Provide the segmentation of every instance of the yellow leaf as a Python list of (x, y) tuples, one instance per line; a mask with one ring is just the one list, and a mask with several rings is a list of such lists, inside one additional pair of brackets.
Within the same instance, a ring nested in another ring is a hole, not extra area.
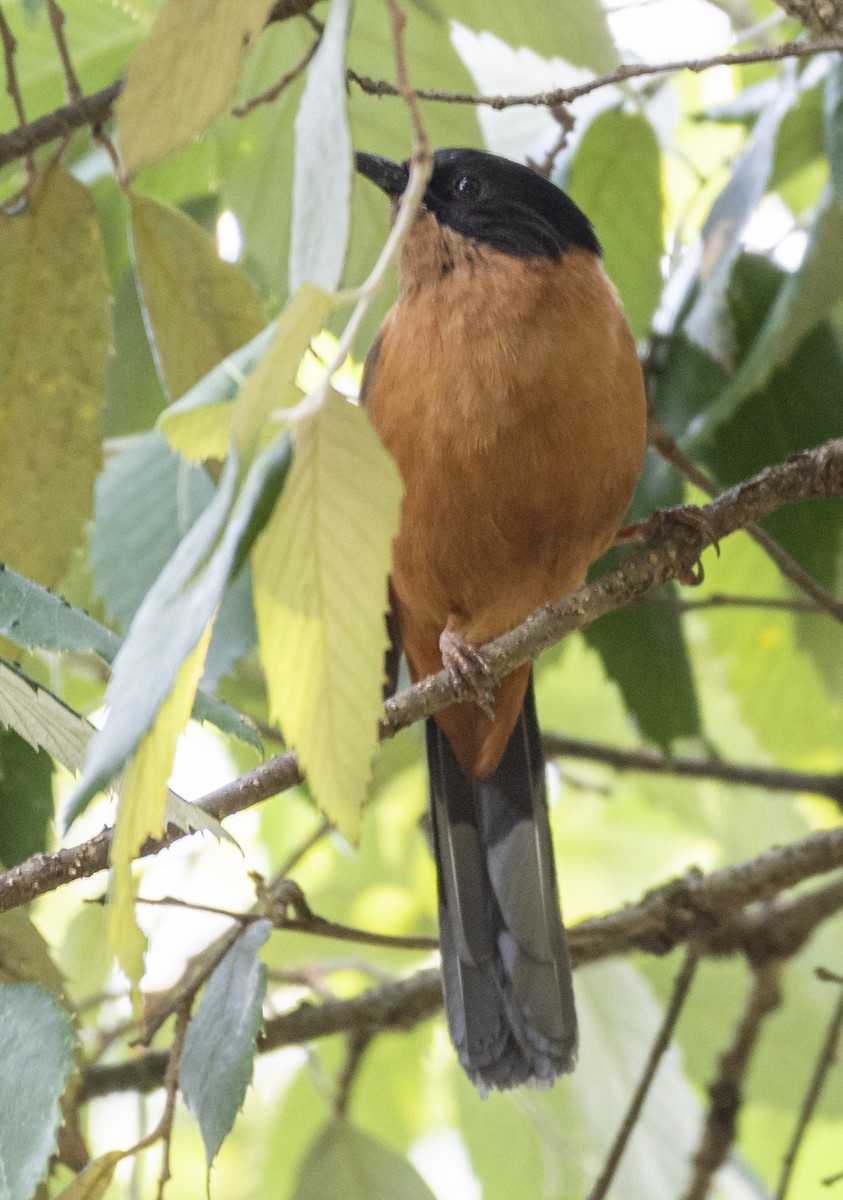
[(382, 446), (364, 411), (332, 392), (321, 409), (298, 426), (294, 461), (279, 504), (253, 553), (253, 582), (261, 658), (268, 683), (271, 717), (280, 722), (286, 738), (296, 747), (319, 804), (350, 841), (357, 837), (360, 805), (368, 782), (382, 700), (383, 658), (386, 646), (385, 614), (392, 541), (398, 529), (401, 487), (397, 468)]
[(236, 89), (245, 47), (261, 33), (274, 0), (166, 0), (149, 35), (130, 60), (126, 85), (116, 105), (121, 147), (127, 171), (132, 175), (142, 166), (162, 159), (200, 135), (224, 108)]
[(212, 459), (224, 459), (228, 451), (233, 400), (226, 400), (177, 410), (172, 405), (161, 413), (155, 426), (162, 431), (172, 449), (191, 462), (202, 462)]
[(111, 1151), (93, 1161), (65, 1188), (56, 1196), (54, 1200), (102, 1200), (112, 1180), (116, 1165), (127, 1155), (122, 1151)]
[(163, 833), (167, 800), (167, 781), (171, 772), (177, 741), (189, 718), (205, 659), (212, 628), (210, 622), (196, 647), (183, 662), (171, 693), (159, 710), (152, 728), (142, 741), (126, 772), (115, 825), (111, 851), (112, 876), (108, 931), (110, 944), (130, 982), (136, 1007), (139, 1001), (138, 984), (142, 975), (146, 939), (135, 920), (132, 863), (147, 837)]
[(100, 231), (90, 193), (67, 172), (55, 167), (41, 175), (27, 208), (15, 215), (0, 212), (0, 511), (0, 559), (39, 583), (53, 585), (64, 573), (92, 507), (93, 485), (101, 463), (100, 417), (105, 398), (107, 356), (110, 342), (109, 288)]
[(288, 307), (279, 318), (273, 340), (240, 390), (231, 419), (231, 433), (238, 447), (243, 465), (247, 467), (260, 447), (265, 424), (274, 411), (291, 403), (293, 387), (303, 358), (313, 337), (319, 332), (332, 305), (332, 298), (315, 286), (306, 284), (299, 288)]
[(131, 193), (130, 198), (134, 260), (143, 301), (161, 374), (170, 397), (180, 397), (224, 357), (253, 337), (263, 326), (261, 306), (241, 266), (221, 261), (211, 236), (182, 211), (153, 198)]

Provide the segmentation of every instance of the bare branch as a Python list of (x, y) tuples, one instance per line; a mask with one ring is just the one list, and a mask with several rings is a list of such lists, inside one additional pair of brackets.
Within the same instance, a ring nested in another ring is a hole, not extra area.
[(670, 1002), (640, 1080), (623, 1121), (598, 1178), (588, 1196), (587, 1200), (603, 1200), (614, 1178), (630, 1136), (638, 1120), (659, 1064), (669, 1046), (680, 1015), (694, 978), (699, 961), (699, 954), (696, 945), (690, 944), (681, 969), (675, 980)]
[[(529, 661), (576, 629), (643, 596), (654, 587), (685, 574), (697, 560), (703, 548), (790, 503), (813, 497), (843, 496), (843, 439), (836, 439), (766, 469), (718, 496), (702, 510), (704, 530), (676, 527), (647, 544), (628, 551), (621, 566), (567, 596), (534, 612), (523, 624), (482, 648), (490, 669), (490, 682), (497, 682), (523, 662)], [(81, 846), (34, 856), (0, 875), (0, 913), (79, 878), (89, 876), (107, 867), (111, 831), (106, 830)], [(219, 820), (234, 814), (302, 781), (295, 752), (289, 752), (271, 760), (205, 797), (200, 806)], [(386, 704), (380, 735), (387, 738), (466, 694), (455, 687), (444, 670), (391, 698)], [(151, 839), (142, 847), (141, 856), (151, 855), (185, 835), (171, 827), (163, 839)]]
[(554, 733), (544, 733), (542, 743), (546, 757), (569, 757), (603, 763), (619, 771), (628, 770), (670, 775), (678, 777), (713, 780), (724, 783), (757, 787), (779, 792), (806, 792), (828, 797), (843, 809), (843, 773), (800, 772), (781, 768), (745, 765), (728, 762), (715, 758), (669, 757), (652, 748), (628, 749)]
[(744, 1080), (761, 1032), (768, 1017), (780, 1003), (779, 980), (782, 964), (781, 960), (772, 960), (755, 969), (752, 987), (731, 1044), (721, 1058), (718, 1075), (709, 1087), (710, 1105), (702, 1138), (694, 1159), (694, 1171), (691, 1183), (684, 1200), (705, 1200), (715, 1175), (725, 1160), (734, 1141), (736, 1123)]

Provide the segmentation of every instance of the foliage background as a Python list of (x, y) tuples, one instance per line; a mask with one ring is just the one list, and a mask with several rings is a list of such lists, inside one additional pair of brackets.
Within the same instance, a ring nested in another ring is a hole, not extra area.
[[(350, 177), (349, 146), (404, 159), (412, 146), (406, 105), (343, 78), (344, 65), (370, 80), (397, 78), (389, 13), (380, 0), (334, 1), (323, 54), (270, 101), (237, 111), (297, 68), (329, 14), (324, 0), (264, 26), (268, 4), (66, 0), (67, 50), (85, 94), (109, 85), (134, 61), (112, 134), (133, 175), (129, 189), (110, 145), (83, 129), (6, 163), (0, 177), (0, 556), (12, 569), (1, 574), (0, 859), (8, 869), (40, 852), (85, 841), (113, 819), (113, 800), (83, 801), (142, 743), (153, 762), (139, 784), (135, 839), (116, 869), (110, 917), (100, 904), (102, 875), (0, 915), (0, 1195), (152, 1196), (159, 1182), (158, 1146), (117, 1160), (158, 1123), (171, 1144), (170, 1198), (195, 1196), (212, 1158), (211, 1193), (228, 1197), (583, 1197), (594, 1183), (656, 1034), (683, 953), (635, 954), (577, 970), (582, 1049), (578, 1072), (552, 1090), (478, 1098), (458, 1070), (439, 1016), (359, 1042), (343, 1033), (253, 1057), (260, 1016), (345, 997), (435, 963), (431, 950), (364, 945), (253, 923), (207, 987), (190, 1023), (171, 1014), (151, 1040), (156, 1049), (184, 1043), (176, 1120), (160, 1090), (73, 1098), (84, 1066), (130, 1060), (138, 1028), (113, 949), (137, 973), (128, 862), (146, 834), (161, 828), (167, 740), (183, 722), (170, 714), (142, 741), (175, 683), (185, 721), (191, 705), (189, 656), (223, 595), (203, 673), (207, 723), (189, 725), (171, 787), (195, 799), (279, 751), (278, 713), (305, 755), (307, 676), (284, 656), (300, 639), (287, 625), (274, 654), (255, 645), (272, 564), (284, 563), (308, 593), (309, 546), (293, 548), (301, 509), (274, 528), (280, 541), (237, 573), (289, 465), (289, 446), (267, 415), (319, 386), (316, 362), (294, 387), (300, 352), (324, 323), (336, 334), (345, 323), (313, 293), (289, 309), (289, 278), (336, 287), (345, 248), (344, 195), (351, 188), (345, 285), (364, 280), (388, 234), (383, 198)], [(422, 121), (433, 146), (479, 145), (542, 165), (591, 215), (637, 338), (658, 420), (688, 458), (722, 487), (840, 433), (843, 407), (843, 68), (836, 52), (654, 75), (600, 87), (563, 109), (421, 102)], [(669, 585), (648, 602), (613, 613), (544, 654), (538, 668), (538, 709), (546, 730), (599, 745), (568, 745), (550, 772), (557, 854), (567, 923), (615, 909), (690, 867), (726, 867), (838, 823), (843, 715), (840, 621), (794, 586), (745, 533), (705, 557), (706, 581), (693, 594)], [(147, 861), (134, 879), (138, 894), (246, 911), (256, 898), (249, 871), (293, 877), (319, 917), (400, 938), (436, 937), (434, 872), (420, 820), (427, 802), (419, 725), (379, 747), (356, 847), (325, 829), (311, 790), (303, 784), (225, 823), (240, 847), (196, 835)], [(655, 0), (602, 6), (597, 0), (530, 0), (513, 5), (416, 2), (406, 4), (407, 73), (414, 86), (503, 96), (574, 86), (627, 62), (772, 47), (806, 30), (771, 0)], [(734, 1147), (713, 1196), (772, 1197), (838, 993), (814, 968), (840, 972), (843, 930), (833, 915), (783, 964), (780, 1007), (765, 1019), (745, 1074)], [(741, 954), (702, 962), (609, 1196), (655, 1200), (686, 1195), (713, 1079), (752, 985), (753, 967)], [(390, 517), (372, 518), (372, 546), (352, 541), (341, 519), (348, 504), (389, 508), (390, 470), (350, 426), (326, 475), (306, 474), (301, 489), (331, 515), (310, 530), (331, 583), (320, 631), (352, 612), (381, 612)], [(242, 502), (247, 473), (259, 500), (251, 510), (231, 504), (164, 607), (135, 622), (122, 697), (114, 673), (113, 712), (127, 712), (123, 747), (97, 775), (89, 755), (69, 834), (62, 825), (91, 734), (81, 717), (101, 710), (109, 665), (157, 577), (201, 514), (230, 487)], [(143, 986), (147, 1015), (168, 1002), (192, 954), (202, 956), (232, 922), (205, 912), (139, 905), (148, 945)], [(68, 81), (54, 39), (55, 4), (5, 0), (1, 10), (18, 43), (12, 64), (28, 122), (64, 105)], [(827, 593), (841, 599), (841, 501), (822, 499), (783, 509), (766, 529)], [(802, 1145), (788, 1195), (809, 1198), (843, 1168), (843, 1080), (831, 1069)], [(331, 737), (360, 716), (363, 776), (376, 733), (381, 643), (373, 632), (363, 664), (325, 660), (325, 694), (342, 699)], [(308, 762), (314, 793), (353, 839), (361, 788), (339, 803), (339, 749), (327, 739)], [(632, 515), (701, 495), (652, 450)], [(642, 748), (695, 758), (703, 777), (612, 769), (600, 747)], [(724, 783), (720, 760), (771, 768), (775, 789)], [(394, 291), (391, 274), (372, 302), (353, 348), (359, 362)], [(284, 336), (254, 349), (213, 370), (283, 312)], [(303, 442), (335, 433), (300, 423), (294, 466), (304, 473)], [(13, 88), (0, 98), (0, 129), (18, 125)], [(52, 587), (74, 607), (54, 607), (31, 583)], [(205, 607), (198, 625), (181, 602), (189, 594)], [(329, 362), (335, 344), (323, 335), (316, 349)], [(689, 46), (683, 22), (711, 44)]]

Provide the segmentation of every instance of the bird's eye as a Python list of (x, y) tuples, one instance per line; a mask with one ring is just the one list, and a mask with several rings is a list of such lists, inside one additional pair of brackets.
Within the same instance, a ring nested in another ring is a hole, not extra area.
[(454, 193), (458, 198), (467, 200), (475, 198), (480, 193), (480, 183), (474, 176), (468, 175), (459, 176), (454, 185)]

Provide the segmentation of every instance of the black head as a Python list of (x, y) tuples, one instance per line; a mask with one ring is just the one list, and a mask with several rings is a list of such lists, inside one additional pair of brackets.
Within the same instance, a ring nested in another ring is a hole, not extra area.
[[(488, 245), (501, 252), (523, 258), (538, 257), (555, 259), (569, 247), (579, 246), (599, 255), (600, 246), (589, 220), (565, 193), (530, 168), (501, 157), (471, 149), (447, 149), (438, 151), (433, 155), (433, 170), (423, 200), (424, 206), (443, 224), (461, 235)], [(393, 199), (401, 195), (406, 186), (409, 175), (408, 164), (397, 164), (375, 156), (357, 153), (357, 170), (375, 183)]]

